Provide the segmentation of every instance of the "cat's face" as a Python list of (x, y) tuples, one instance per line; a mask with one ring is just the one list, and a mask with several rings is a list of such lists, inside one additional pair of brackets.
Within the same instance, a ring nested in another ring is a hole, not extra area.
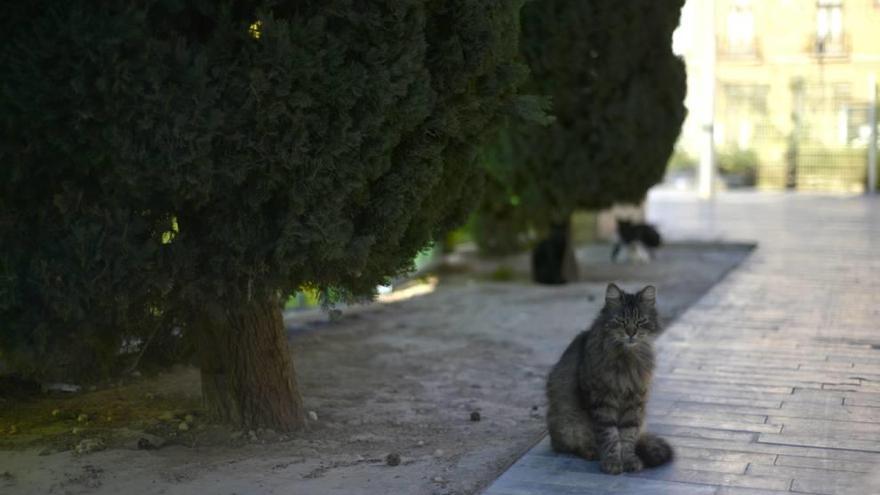
[(604, 310), (608, 316), (605, 328), (606, 335), (615, 343), (624, 348), (631, 348), (642, 345), (649, 344), (657, 331), (657, 319), (655, 307), (656, 295), (656, 289), (652, 286), (647, 286), (635, 294), (626, 293), (613, 283), (608, 286), (606, 293), (606, 304)]

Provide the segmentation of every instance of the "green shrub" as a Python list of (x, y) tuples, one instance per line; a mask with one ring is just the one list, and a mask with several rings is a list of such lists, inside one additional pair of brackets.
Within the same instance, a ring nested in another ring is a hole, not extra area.
[(737, 180), (737, 185), (748, 186), (753, 186), (756, 182), (758, 163), (758, 157), (755, 151), (750, 149), (732, 149), (717, 152), (716, 157), (718, 170), (723, 175), (736, 176)]
[(495, 282), (509, 282), (515, 280), (516, 276), (515, 271), (511, 267), (507, 266), (500, 266), (490, 272), (488, 276), (488, 280)]
[(699, 160), (682, 149), (676, 148), (670, 158), (667, 167), (669, 171), (688, 170), (696, 170), (699, 165)]
[(756, 152), (750, 149), (743, 150), (741, 149), (718, 151), (717, 156), (718, 169), (723, 173), (739, 173), (741, 174), (754, 173), (758, 166), (758, 158)]

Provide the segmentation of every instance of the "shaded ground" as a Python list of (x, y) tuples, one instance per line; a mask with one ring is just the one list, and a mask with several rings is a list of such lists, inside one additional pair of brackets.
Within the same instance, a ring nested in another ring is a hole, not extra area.
[[(479, 261), (475, 275), (444, 276), (432, 293), (391, 304), (377, 304), (349, 311), (336, 322), (310, 312), (286, 317), (306, 407), (318, 415), (308, 432), (287, 440), (272, 432), (232, 432), (202, 424), (196, 405), (198, 373), (191, 369), (181, 369), (161, 377), (69, 399), (5, 404), (0, 417), (0, 443), (17, 448), (0, 452), (0, 490), (4, 493), (294, 493), (337, 494), (370, 493), (473, 493), (485, 486), (544, 434), (544, 374), (570, 339), (587, 325), (600, 306), (606, 281), (616, 280), (631, 288), (647, 283), (658, 285), (660, 310), (668, 319), (683, 311), (750, 252), (745, 245), (669, 245), (652, 265), (610, 265), (607, 246), (585, 248), (578, 253), (586, 281), (563, 287), (539, 287), (522, 282), (525, 257), (506, 261), (510, 282), (486, 282), (498, 268)], [(50, 448), (70, 448), (85, 438), (100, 438), (113, 448), (84, 455), (46, 450), (46, 440), (35, 442), (34, 434), (55, 433)], [(135, 450), (140, 431), (149, 431), (172, 444), (157, 450)], [(400, 466), (385, 465), (388, 453), (400, 454)], [(71, 416), (67, 411), (88, 414), (85, 422)], [(69, 416), (51, 416), (56, 408)], [(111, 409), (117, 417), (105, 420)]]
[(723, 495), (727, 494), (778, 495), (795, 493), (821, 495), (864, 495), (880, 493), (880, 337), (877, 332), (880, 265), (880, 196), (839, 197), (803, 194), (727, 193), (709, 202), (690, 197), (653, 197), (648, 204), (651, 218), (667, 223), (663, 232), (672, 238), (743, 238), (759, 240), (760, 245), (744, 263), (678, 318), (658, 341), (658, 361), (648, 411), (648, 428), (668, 439), (676, 451), (676, 460), (662, 467), (615, 477), (599, 472), (597, 463), (551, 452), (546, 441), (533, 448), (491, 486), (485, 495), (629, 494)]

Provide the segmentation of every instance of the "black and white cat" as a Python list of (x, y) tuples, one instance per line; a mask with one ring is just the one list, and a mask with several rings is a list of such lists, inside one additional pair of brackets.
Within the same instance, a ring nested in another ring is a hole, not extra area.
[(645, 223), (637, 223), (627, 220), (617, 219), (617, 228), (618, 240), (615, 244), (611, 256), (612, 262), (617, 262), (621, 249), (626, 247), (627, 259), (645, 263), (650, 261), (654, 256), (654, 250), (661, 246), (662, 242), (662, 238), (655, 226)]

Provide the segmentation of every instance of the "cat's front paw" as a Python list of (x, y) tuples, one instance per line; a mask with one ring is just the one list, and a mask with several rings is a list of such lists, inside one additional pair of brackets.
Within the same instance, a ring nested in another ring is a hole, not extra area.
[(620, 459), (609, 458), (605, 458), (600, 461), (599, 467), (601, 471), (605, 473), (614, 475), (619, 474), (623, 471), (623, 464)]
[(622, 465), (623, 471), (628, 472), (636, 472), (642, 470), (644, 466), (642, 461), (637, 457), (633, 456), (623, 460)]

